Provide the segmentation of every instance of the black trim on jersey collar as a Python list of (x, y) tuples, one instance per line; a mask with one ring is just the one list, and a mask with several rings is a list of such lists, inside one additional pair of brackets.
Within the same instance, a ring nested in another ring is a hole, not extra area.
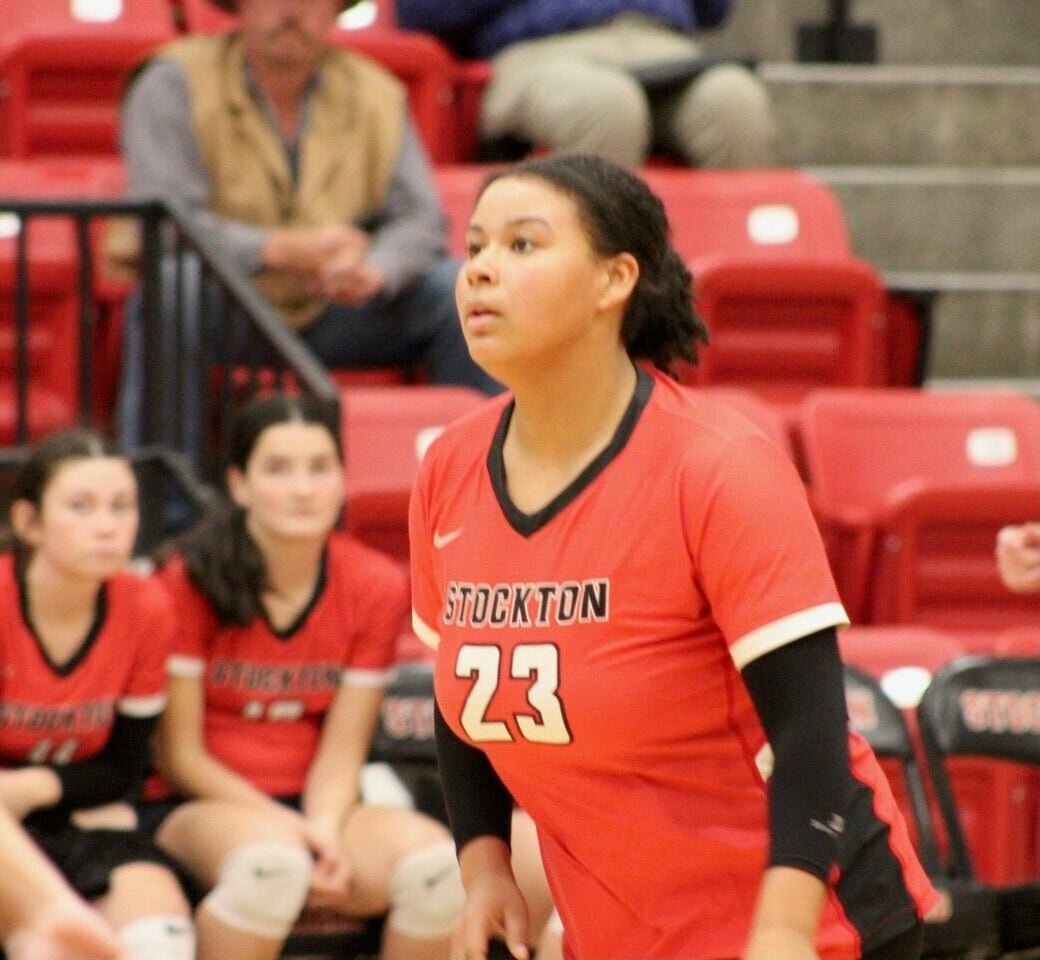
[(93, 620), (85, 636), (71, 657), (63, 663), (58, 663), (53, 660), (35, 626), (30, 614), (26, 584), (23, 576), (20, 571), (16, 576), (20, 611), (23, 622), (33, 639), (44, 662), (56, 675), (63, 678), (68, 677), (87, 656), (93, 647), (104, 625), (108, 610), (107, 585), (103, 583), (99, 589), (95, 603), (95, 611)]
[(503, 455), (503, 446), (515, 406), (512, 400), (504, 408), (487, 456), (487, 465), (493, 490), (505, 517), (514, 530), (525, 537), (530, 537), (555, 517), (598, 477), (626, 445), (650, 397), (654, 384), (652, 377), (637, 365), (636, 369), (637, 379), (633, 395), (613, 436), (607, 445), (567, 487), (536, 513), (524, 513), (515, 506), (508, 495)]
[(286, 641), (292, 638), (302, 627), (324, 594), (327, 583), (327, 560), (328, 546), (322, 551), (318, 575), (313, 592), (307, 603), (295, 619), (285, 629), (277, 629), (271, 621), (266, 609), (261, 601), (260, 608), (262, 617), (272, 633), (278, 640)]

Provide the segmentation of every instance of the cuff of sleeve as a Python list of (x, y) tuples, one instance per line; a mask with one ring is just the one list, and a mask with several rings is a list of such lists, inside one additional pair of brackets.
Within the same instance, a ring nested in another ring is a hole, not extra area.
[(803, 856), (778, 854), (770, 856), (767, 867), (774, 867), (782, 866), (800, 870), (813, 876), (825, 883), (828, 881), (831, 866), (834, 861), (832, 857), (826, 864), (819, 860)]

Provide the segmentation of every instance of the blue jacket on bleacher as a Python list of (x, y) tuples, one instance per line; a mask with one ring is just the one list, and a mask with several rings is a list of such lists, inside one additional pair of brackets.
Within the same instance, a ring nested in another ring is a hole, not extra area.
[(461, 55), (487, 59), (513, 43), (597, 25), (624, 13), (635, 13), (654, 18), (684, 33), (718, 25), (728, 14), (732, 0), (565, 0), (425, 0), (395, 0), (400, 27), (432, 33), (440, 37)]

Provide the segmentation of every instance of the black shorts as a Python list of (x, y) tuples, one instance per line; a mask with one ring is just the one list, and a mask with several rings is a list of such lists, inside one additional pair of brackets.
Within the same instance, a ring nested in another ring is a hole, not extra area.
[[(154, 838), (166, 818), (184, 803), (190, 802), (188, 798), (177, 795), (171, 795), (163, 799), (139, 801), (136, 807), (140, 831), (150, 838)], [(301, 799), (299, 795), (273, 797), (273, 799), (296, 811), (301, 811)]]
[(135, 863), (155, 863), (177, 872), (170, 858), (155, 846), (150, 837), (140, 830), (82, 829), (67, 821), (59, 822), (33, 823), (31, 817), (24, 824), (30, 836), (59, 870), (76, 892), (86, 899), (93, 900), (109, 892), (111, 872), (122, 866)]
[(862, 960), (919, 960), (922, 950), (924, 929), (923, 924), (919, 923), (909, 930), (863, 954)]

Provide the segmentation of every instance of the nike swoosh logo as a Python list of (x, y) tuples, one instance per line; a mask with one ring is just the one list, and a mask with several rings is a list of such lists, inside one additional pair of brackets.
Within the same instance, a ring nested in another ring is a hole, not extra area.
[(424, 882), (426, 887), (431, 888), (435, 886), (440, 882), (448, 877), (454, 872), (456, 868), (452, 866), (450, 866), (443, 869), (434, 875), (428, 878)]
[(458, 538), (462, 533), (462, 527), (442, 535), (436, 530), (433, 537), (433, 544), (435, 548), (439, 550), (444, 548)]

